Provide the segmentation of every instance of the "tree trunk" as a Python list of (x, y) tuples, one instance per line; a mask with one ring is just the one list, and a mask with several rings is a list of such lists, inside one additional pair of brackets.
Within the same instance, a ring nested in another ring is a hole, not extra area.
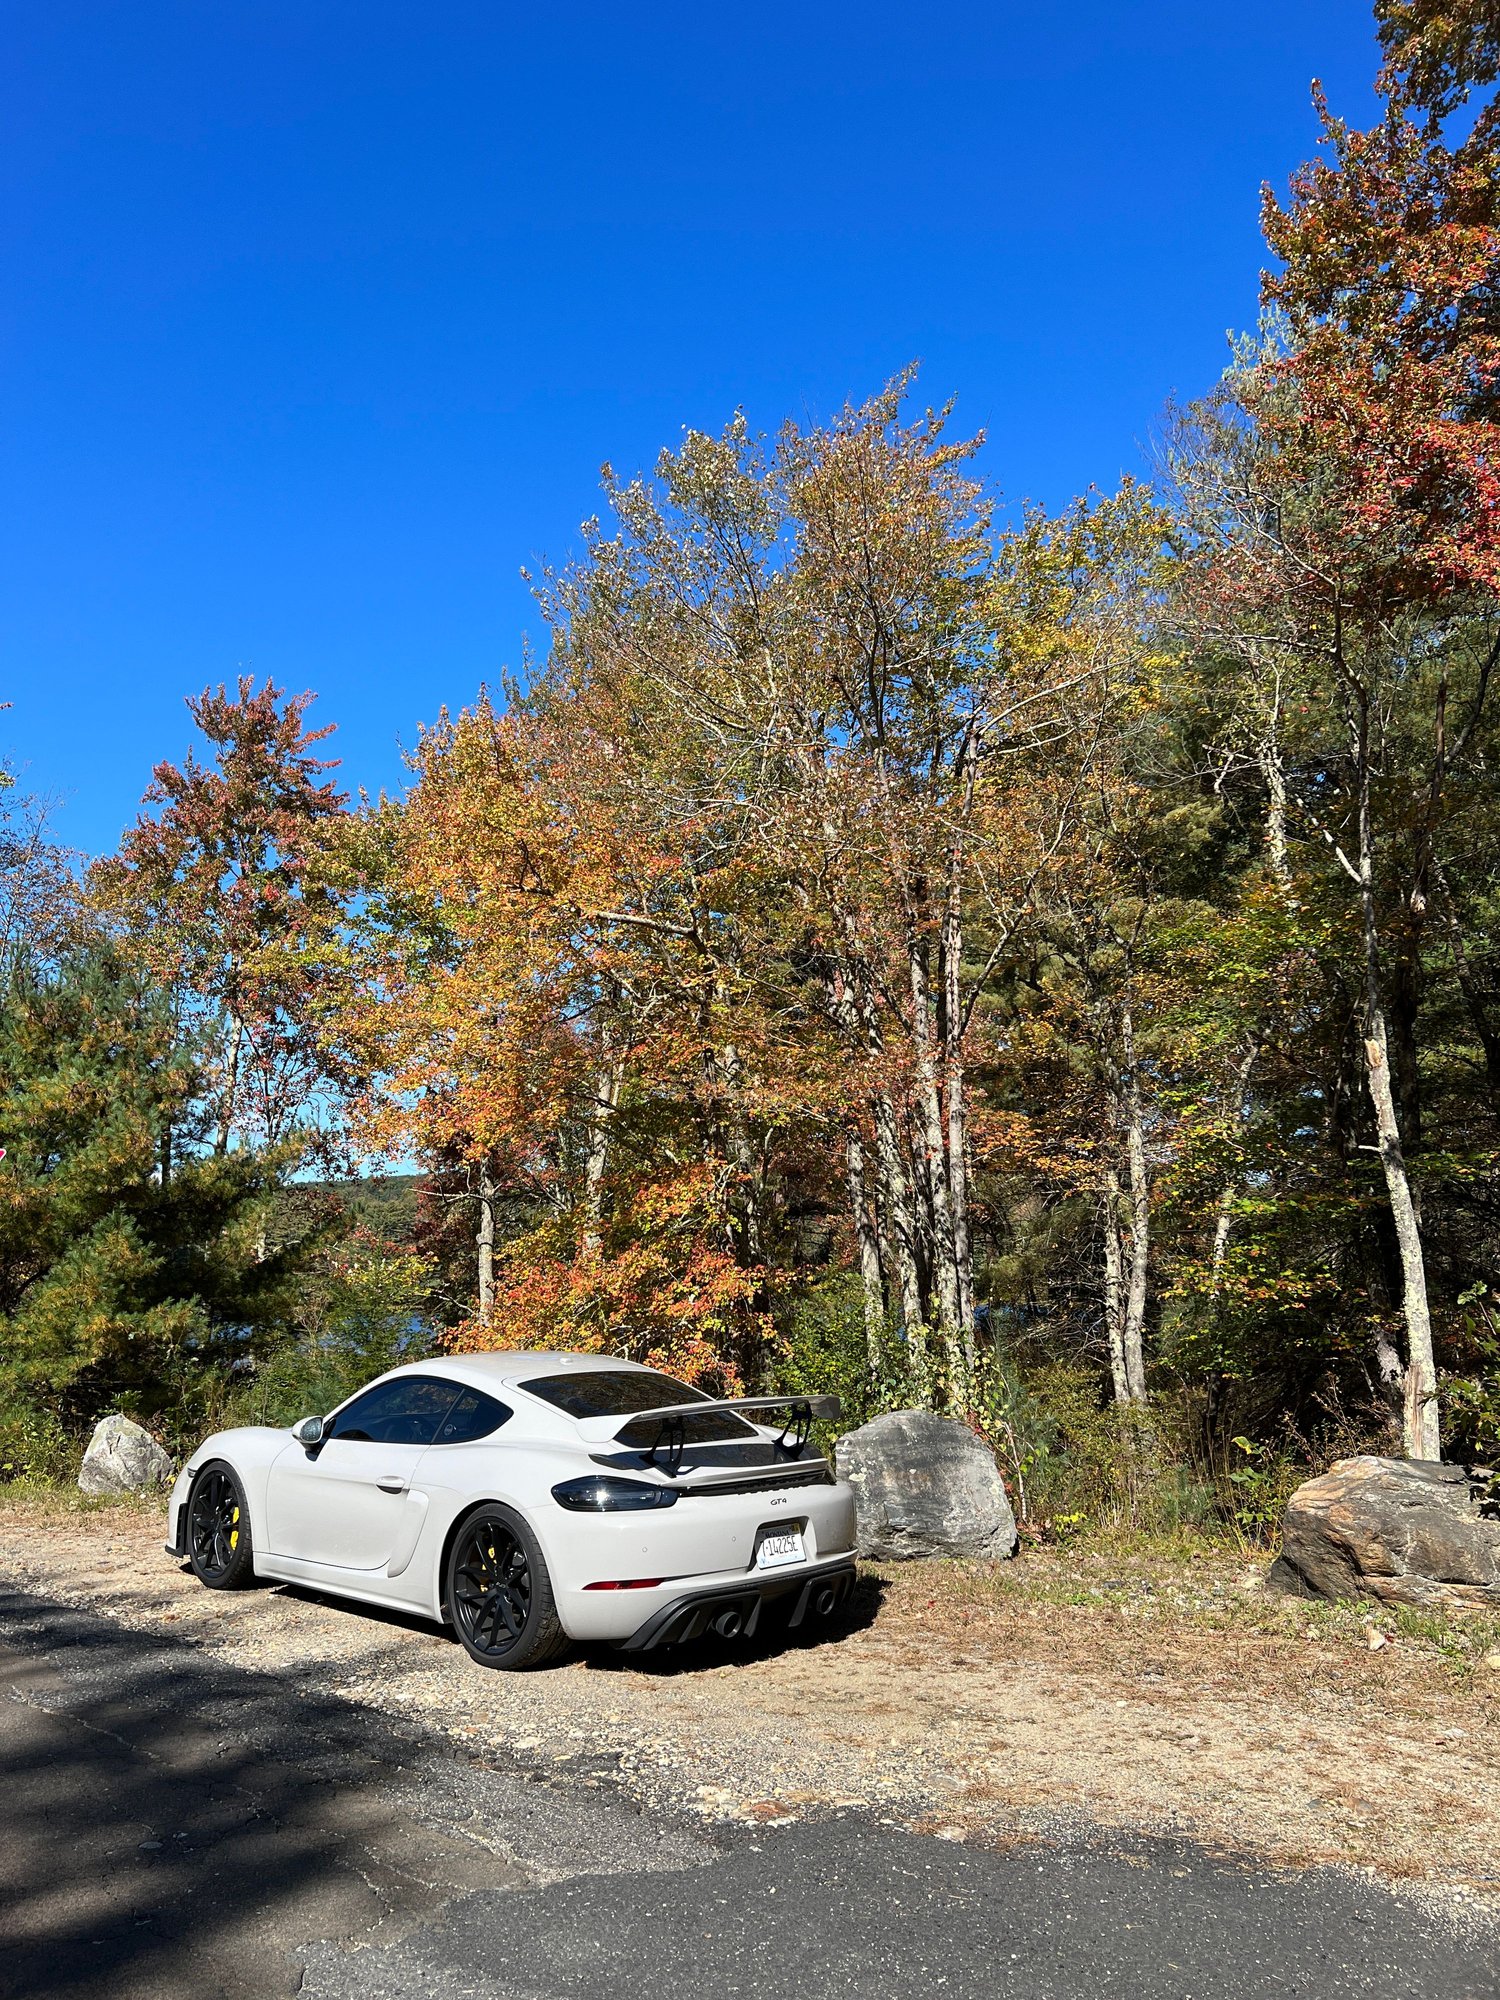
[(238, 1083), (245, 1026), (237, 1013), (231, 1016), (232, 1026), (228, 1061), (214, 1151), (219, 1156), (226, 1154), (232, 1132), (238, 1092)]
[(959, 1284), (952, 1211), (947, 1182), (947, 1149), (934, 1046), (932, 997), (926, 944), (919, 939), (908, 942), (908, 966), (913, 1015), (912, 1024), (914, 1059), (914, 1109), (924, 1168), (921, 1180), (926, 1206), (938, 1324), (960, 1401), (966, 1400), (969, 1374), (959, 1299)]
[(1122, 1014), (1121, 1029), (1124, 1060), (1123, 1097), (1129, 1176), (1130, 1248), (1122, 1338), (1127, 1381), (1132, 1402), (1144, 1404), (1147, 1400), (1143, 1347), (1149, 1264), (1149, 1178), (1131, 1011), (1127, 1005)]
[[(1421, 1000), (1421, 968), (1418, 936), (1405, 937), (1391, 971), (1387, 1025), (1393, 1086), (1404, 1153), (1409, 1162), (1421, 1152), (1423, 1135), (1420, 1075), (1417, 1048), (1417, 1023)], [(1420, 1215), (1420, 1195), (1414, 1191)]]
[(1284, 898), (1290, 899), (1292, 890), (1287, 831), (1288, 799), (1279, 738), (1279, 701), (1266, 735), (1261, 742), (1258, 761), (1267, 790), (1266, 848), (1268, 865), (1273, 879)]
[(488, 1321), (494, 1302), (495, 1201), (499, 1193), (499, 1186), (488, 1159), (479, 1166), (477, 1192), (479, 1205), (478, 1224), (476, 1231), (478, 1298), (479, 1317), (483, 1321)]
[(738, 1259), (745, 1268), (762, 1269), (765, 1262), (761, 1212), (763, 1179), (760, 1155), (754, 1143), (741, 1103), (743, 1065), (737, 1048), (730, 1043), (722, 1053), (722, 1072), (730, 1094), (726, 1130), (728, 1150), (736, 1171), (738, 1189), (735, 1201), (735, 1234)]
[(1403, 1311), (1407, 1334), (1407, 1389), (1404, 1414), (1404, 1450), (1413, 1459), (1438, 1460), (1442, 1452), (1431, 1322), (1418, 1211), (1406, 1165), (1391, 1078), (1386, 1016), (1381, 993), (1380, 941), (1375, 886), (1374, 834), (1370, 800), (1370, 767), (1367, 699), (1362, 688), (1355, 686), (1354, 745), (1359, 782), (1358, 837), (1358, 879), (1363, 927), (1365, 986), (1365, 1072), (1403, 1276)]
[(869, 1360), (872, 1371), (878, 1369), (882, 1362), (885, 1334), (885, 1306), (879, 1238), (866, 1191), (863, 1144), (858, 1129), (851, 1125), (846, 1132), (846, 1163), (849, 1198), (861, 1276), (865, 1327)]
[(959, 1321), (965, 1364), (971, 1378), (977, 1361), (972, 1237), (970, 1228), (966, 1144), (967, 1132), (963, 1046), (962, 960), (963, 944), (962, 885), (959, 850), (950, 851), (948, 888), (941, 939), (943, 1082), (946, 1115), (945, 1164), (950, 1200)]
[[(1226, 1181), (1220, 1195), (1211, 1252), (1211, 1296), (1217, 1300), (1232, 1225), (1233, 1203), (1239, 1179), (1238, 1175)], [(1252, 1039), (1242, 1059), (1233, 1072), (1235, 1093), (1232, 1114), (1236, 1121), (1242, 1122), (1244, 1117), (1243, 1098), (1262, 1044), (1257, 1037)]]
[(887, 1093), (879, 1092), (873, 1102), (882, 1201), (892, 1238), (903, 1331), (914, 1358), (925, 1364), (925, 1330), (917, 1262), (914, 1219), (907, 1173), (903, 1161), (894, 1107)]
[(1118, 1172), (1111, 1166), (1105, 1170), (1105, 1195), (1103, 1208), (1104, 1313), (1109, 1349), (1112, 1384), (1116, 1403), (1122, 1405), (1131, 1402), (1130, 1385), (1125, 1363), (1124, 1336), (1124, 1288), (1119, 1223), (1121, 1192)]
[(622, 1082), (622, 1064), (607, 1056), (601, 1070), (597, 1087), (595, 1115), (591, 1124), (584, 1170), (583, 1195), (582, 1247), (586, 1256), (597, 1260), (603, 1253), (602, 1210), (603, 1181), (607, 1165), (611, 1126), (618, 1103)]

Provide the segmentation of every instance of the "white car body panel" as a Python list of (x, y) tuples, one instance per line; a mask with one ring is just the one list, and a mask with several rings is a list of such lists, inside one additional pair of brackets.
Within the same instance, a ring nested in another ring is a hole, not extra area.
[[(450, 1532), (478, 1504), (498, 1501), (522, 1516), (543, 1549), (562, 1626), (573, 1639), (626, 1641), (690, 1596), (778, 1589), (852, 1568), (854, 1541), (853, 1497), (815, 1455), (793, 1461), (771, 1450), (780, 1426), (750, 1423), (743, 1450), (764, 1455), (765, 1467), (725, 1468), (685, 1447), (675, 1478), (653, 1463), (602, 1465), (631, 1416), (575, 1418), (526, 1392), (526, 1379), (565, 1373), (656, 1372), (598, 1355), (490, 1354), (443, 1357), (390, 1371), (358, 1391), (409, 1375), (479, 1389), (513, 1413), (491, 1436), (465, 1443), (393, 1444), (332, 1437), (311, 1450), (280, 1429), (254, 1428), (216, 1434), (191, 1456), (169, 1499), (167, 1548), (180, 1555), (179, 1530), (194, 1476), (210, 1459), (228, 1462), (246, 1490), (256, 1574), (443, 1620), (444, 1569)], [(553, 1499), (553, 1486), (589, 1474), (677, 1488), (676, 1503), (639, 1512), (572, 1512)], [(759, 1529), (800, 1527), (803, 1557), (769, 1574), (754, 1568)], [(720, 1484), (755, 1479), (757, 1491)]]

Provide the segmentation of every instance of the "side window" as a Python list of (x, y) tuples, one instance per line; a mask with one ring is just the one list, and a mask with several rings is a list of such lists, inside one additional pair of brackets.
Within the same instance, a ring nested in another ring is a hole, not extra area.
[(511, 1410), (487, 1395), (472, 1389), (464, 1389), (439, 1427), (434, 1441), (439, 1445), (469, 1443), (485, 1438), (501, 1427), (511, 1417)]
[(430, 1378), (405, 1377), (373, 1387), (344, 1407), (336, 1416), (329, 1436), (351, 1442), (429, 1445), (459, 1395), (457, 1385)]

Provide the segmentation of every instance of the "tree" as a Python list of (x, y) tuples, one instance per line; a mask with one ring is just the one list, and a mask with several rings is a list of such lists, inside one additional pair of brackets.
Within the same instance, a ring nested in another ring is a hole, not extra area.
[(1197, 447), (1184, 455), (1201, 558), (1199, 603), (1227, 649), (1239, 657), (1270, 808), (1270, 851), (1284, 875), (1288, 826), (1316, 842), (1353, 895), (1359, 923), (1363, 1070), (1401, 1270), (1407, 1452), (1435, 1459), (1441, 1453), (1433, 1320), (1415, 1158), (1421, 1148), (1421, 1064), (1417, 1041), (1426, 926), (1455, 856), (1454, 829), (1481, 778), (1500, 635), (1494, 600), (1500, 577), (1500, 432), (1492, 415), (1500, 347), (1491, 301), (1500, 257), (1500, 159), (1490, 118), (1446, 144), (1443, 121), (1464, 99), (1477, 55), (1428, 60), (1437, 44), (1410, 39), (1428, 12), (1401, 8), (1387, 17), (1386, 111), (1376, 127), (1359, 133), (1322, 111), (1328, 156), (1298, 173), (1286, 203), (1265, 197), (1266, 239), (1281, 263), (1265, 280), (1266, 302), (1284, 317), (1268, 343), (1241, 351), (1219, 403), (1200, 417)]
[(305, 727), (312, 695), (292, 696), (243, 676), (232, 694), (223, 685), (188, 700), (189, 712), (211, 749), (211, 762), (158, 763), (142, 812), (115, 856), (95, 864), (89, 881), (96, 901), (163, 985), (181, 995), (188, 1016), (214, 1044), (204, 1080), (213, 1097), (213, 1146), (223, 1156), (235, 1140), (277, 1145), (308, 1124), (322, 1078), (307, 1020), (311, 960), (298, 954), (303, 933), (324, 916), (324, 893), (309, 865), (343, 812), (347, 800), (323, 774), (336, 766), (312, 751), (332, 730)]
[(0, 993), (0, 1129), (4, 1132), (6, 1202), (0, 1214), (0, 1377), (8, 1394), (88, 1419), (110, 1406), (152, 1415), (220, 1395), (231, 1369), (251, 1363), (277, 1342), (297, 1258), (294, 1248), (263, 1251), (275, 1180), (264, 1163), (247, 1153), (199, 1152), (166, 1178), (161, 1171), (163, 1133), (191, 1131), (200, 1090), (197, 1050), (152, 979), (105, 946), (46, 967), (13, 969)]
[(0, 976), (7, 976), (21, 966), (46, 963), (56, 958), (77, 932), (79, 915), (77, 857), (51, 838), (52, 809), (48, 801), (20, 792), (12, 771), (0, 764)]
[[(725, 990), (781, 992), (804, 1046), (794, 1060), (808, 1117), (842, 1104), (826, 1133), (841, 1154), (872, 1344), (887, 1310), (898, 1321), (920, 1379), (931, 1330), (950, 1396), (962, 1406), (976, 1357), (965, 1052), (979, 990), (1034, 887), (1057, 831), (1038, 799), (1067, 800), (1045, 757), (1076, 734), (1109, 650), (1095, 558), (1113, 533), (1122, 549), (1147, 511), (1129, 491), (1050, 539), (1039, 521), (1009, 539), (997, 565), (985, 497), (969, 468), (977, 443), (948, 437), (948, 411), (905, 418), (909, 376), (822, 427), (786, 427), (770, 448), (737, 419), (717, 439), (695, 434), (658, 462), (656, 483), (607, 484), (617, 532), (592, 531), (587, 560), (549, 583), (545, 601), (559, 636), (552, 685), (574, 706), (602, 698), (614, 713), (668, 716), (680, 777), (664, 776), (660, 756), (636, 765), (651, 775), (639, 823), (689, 827), (712, 852), (719, 882), (755, 883), (755, 895), (683, 929)], [(1051, 626), (1028, 630), (1015, 608), (1023, 570), (1052, 590)]]

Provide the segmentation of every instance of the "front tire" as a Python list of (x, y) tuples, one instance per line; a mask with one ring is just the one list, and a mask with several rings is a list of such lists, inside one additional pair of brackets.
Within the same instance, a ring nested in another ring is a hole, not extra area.
[(242, 1485), (230, 1467), (220, 1460), (203, 1467), (194, 1481), (188, 1504), (188, 1550), (190, 1566), (200, 1582), (210, 1589), (240, 1589), (255, 1580), (249, 1510)]
[(538, 1540), (516, 1513), (496, 1502), (475, 1510), (460, 1526), (449, 1553), (444, 1601), (458, 1637), (472, 1659), (486, 1667), (515, 1671), (544, 1666), (564, 1651), (569, 1643), (557, 1613), (548, 1571)]

